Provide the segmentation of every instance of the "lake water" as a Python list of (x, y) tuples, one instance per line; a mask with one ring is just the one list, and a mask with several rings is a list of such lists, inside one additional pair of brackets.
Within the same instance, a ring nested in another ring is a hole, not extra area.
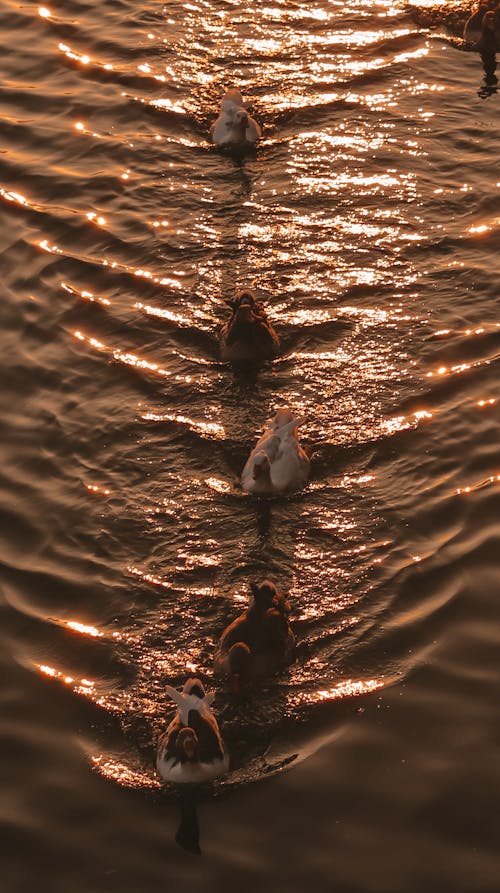
[[(48, 7), (3, 0), (0, 184), (2, 286), (1, 592), (3, 885), (8, 893), (35, 889), (52, 893), (150, 893), (168, 888), (379, 893), (499, 893), (498, 849), (500, 577), (499, 320), (500, 225), (497, 94), (483, 90), (480, 58), (460, 51), (443, 29), (423, 29), (404, 3), (199, 0), (187, 3), (57, 1)], [(175, 843), (180, 805), (174, 792), (161, 789), (154, 771), (155, 741), (173, 712), (163, 688), (195, 672), (210, 686), (214, 647), (225, 625), (246, 606), (249, 582), (268, 577), (289, 593), (299, 650), (294, 665), (236, 704), (221, 687), (214, 707), (233, 758), (231, 775), (199, 796), (200, 858)], [(307, 418), (302, 438), (314, 451), (311, 481), (302, 494), (267, 501), (245, 496), (236, 482), (267, 417), (286, 404)], [(265, 304), (283, 343), (283, 356), (252, 375), (239, 373), (218, 361), (217, 332), (236, 289), (250, 286)], [(209, 134), (222, 94), (231, 84), (240, 88), (264, 130), (258, 150), (238, 160), (211, 147)]]

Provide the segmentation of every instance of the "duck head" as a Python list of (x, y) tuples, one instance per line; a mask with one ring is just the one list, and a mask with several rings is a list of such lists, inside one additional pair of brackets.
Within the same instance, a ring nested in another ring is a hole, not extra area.
[(253, 311), (253, 307), (248, 303), (240, 303), (235, 310), (234, 315), (235, 320), (239, 323), (250, 324), (255, 321), (255, 317)]
[(265, 611), (274, 606), (278, 598), (278, 594), (275, 584), (268, 580), (265, 580), (260, 584), (253, 582), (249, 585), (254, 599), (255, 608)]
[(183, 727), (178, 733), (175, 746), (177, 759), (181, 762), (195, 762), (198, 758), (198, 739), (194, 730), (189, 727)]
[(256, 299), (253, 293), (248, 289), (244, 289), (239, 292), (236, 296), (235, 303), (238, 305), (247, 304), (253, 307), (256, 303)]
[(238, 125), (244, 127), (245, 131), (249, 123), (249, 116), (247, 111), (243, 108), (238, 108), (235, 114), (235, 120)]
[(223, 105), (223, 112), (226, 119), (226, 125), (230, 132), (230, 142), (243, 145), (246, 141), (246, 130), (248, 126), (249, 120), (248, 114), (245, 109), (235, 107), (233, 103), (225, 103)]

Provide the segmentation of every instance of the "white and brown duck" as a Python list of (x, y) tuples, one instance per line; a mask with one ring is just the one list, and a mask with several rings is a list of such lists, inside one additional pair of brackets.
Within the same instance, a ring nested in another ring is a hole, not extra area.
[(221, 737), (217, 722), (211, 708), (215, 692), (206, 693), (203, 685), (198, 678), (187, 679), (182, 691), (178, 691), (170, 686), (166, 686), (166, 692), (177, 705), (177, 713), (169, 725), (165, 734), (160, 738), (156, 763), (158, 772), (164, 780), (176, 784), (205, 782), (227, 773), (229, 769), (229, 757)]

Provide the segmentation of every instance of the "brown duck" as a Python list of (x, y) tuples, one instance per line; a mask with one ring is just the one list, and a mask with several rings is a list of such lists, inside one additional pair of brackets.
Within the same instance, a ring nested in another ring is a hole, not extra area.
[(232, 314), (230, 318), (222, 327), (220, 333), (220, 352), (223, 360), (235, 364), (249, 364), (275, 358), (280, 353), (280, 344), (278, 336), (268, 319), (265, 309), (262, 303), (256, 300), (251, 290), (244, 290), (239, 293), (231, 304)]
[(242, 686), (254, 680), (274, 674), (293, 660), (295, 645), (295, 638), (289, 623), (289, 604), (272, 582), (265, 580), (260, 584), (252, 583), (250, 588), (253, 596), (253, 604), (226, 628), (217, 647), (214, 660), (214, 670), (216, 676), (229, 678), (233, 692), (238, 693)]

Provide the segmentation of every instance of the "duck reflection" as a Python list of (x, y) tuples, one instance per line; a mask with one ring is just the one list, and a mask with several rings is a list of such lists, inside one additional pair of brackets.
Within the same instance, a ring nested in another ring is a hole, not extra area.
[(490, 9), (484, 16), (482, 26), (482, 32), (480, 40), (478, 44), (485, 74), (485, 86), (490, 87), (495, 87), (498, 82), (498, 80), (495, 74), (496, 68), (496, 59), (497, 43), (496, 28), (497, 26), (496, 13)]
[(188, 852), (197, 855), (201, 855), (200, 838), (200, 832), (197, 808), (197, 792), (195, 787), (188, 787), (178, 790), (178, 803), (180, 811), (180, 819), (179, 826), (176, 833), (175, 840), (178, 845)]
[(464, 28), (464, 38), (469, 47), (480, 53), (484, 71), (484, 82), (478, 92), (481, 98), (486, 98), (497, 90), (498, 79), (495, 72), (497, 65), (496, 54), (500, 47), (500, 0), (482, 0), (467, 21)]

